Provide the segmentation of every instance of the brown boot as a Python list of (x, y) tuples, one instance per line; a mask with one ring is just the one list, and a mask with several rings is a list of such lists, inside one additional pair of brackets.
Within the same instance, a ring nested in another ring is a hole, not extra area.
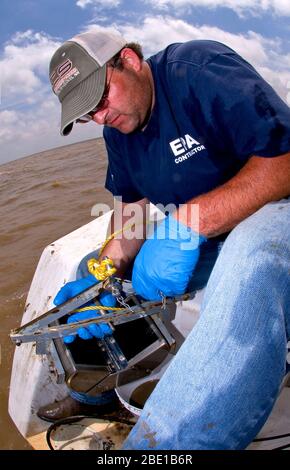
[(105, 414), (110, 413), (119, 407), (118, 402), (116, 401), (109, 402), (108, 404), (98, 405), (90, 405), (82, 403), (73, 399), (73, 398), (69, 396), (64, 399), (60, 401), (49, 404), (40, 408), (37, 413), (37, 416), (45, 421), (54, 422), (60, 419), (66, 418), (72, 416), (81, 415), (88, 416), (92, 415), (101, 417)]

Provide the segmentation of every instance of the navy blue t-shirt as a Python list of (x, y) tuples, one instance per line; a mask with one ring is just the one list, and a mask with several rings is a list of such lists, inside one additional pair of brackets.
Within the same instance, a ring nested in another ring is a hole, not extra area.
[(290, 109), (279, 97), (269, 84), (262, 78), (252, 66), (228, 47), (213, 41), (192, 41), (171, 45), (148, 60), (153, 76), (155, 89), (155, 106), (145, 131), (137, 131), (130, 134), (123, 134), (115, 129), (104, 127), (104, 136), (109, 158), (106, 186), (115, 196), (122, 196), (124, 202), (133, 202), (146, 197), (154, 204), (181, 204), (200, 194), (206, 193), (229, 180), (238, 172), (251, 156), (272, 157), (280, 155), (290, 150)]

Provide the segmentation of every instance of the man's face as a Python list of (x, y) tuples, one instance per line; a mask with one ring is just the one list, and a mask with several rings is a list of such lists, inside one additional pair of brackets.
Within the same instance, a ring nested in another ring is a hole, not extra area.
[[(138, 71), (124, 60), (124, 66), (123, 70), (115, 69), (109, 67), (107, 73), (107, 80), (110, 84), (108, 97), (104, 106), (97, 112), (93, 115), (93, 119), (96, 123), (117, 129), (121, 132), (127, 134), (132, 132), (137, 129), (142, 129), (151, 111), (153, 97), (152, 86), (147, 73), (151, 73), (147, 64), (143, 64), (143, 73)], [(146, 71), (144, 74), (144, 66)]]

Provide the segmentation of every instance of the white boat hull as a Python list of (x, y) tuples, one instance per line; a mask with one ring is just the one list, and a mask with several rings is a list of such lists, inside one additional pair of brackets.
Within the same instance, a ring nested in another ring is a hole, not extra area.
[[(64, 382), (58, 385), (47, 356), (35, 354), (35, 344), (27, 343), (16, 348), (13, 363), (9, 400), (9, 413), (18, 430), (30, 443), (35, 449), (47, 449), (45, 435), (49, 424), (37, 417), (36, 412), (40, 407), (62, 399), (68, 395), (68, 389)], [(34, 319), (54, 306), (52, 301), (61, 286), (67, 282), (75, 279), (76, 270), (81, 259), (90, 252), (100, 247), (106, 238), (111, 216), (111, 211), (46, 247), (43, 252), (36, 270), (27, 299), (25, 310), (21, 324), (24, 324)], [(260, 434), (265, 435), (290, 431), (290, 388), (285, 388), (271, 416)], [(181, 333), (186, 337), (198, 318), (203, 293), (201, 290), (194, 299), (178, 305), (176, 316), (174, 323)], [(86, 448), (91, 448), (88, 439), (79, 438), (83, 444), (69, 444), (70, 446), (64, 444), (64, 448), (78, 448), (82, 445)], [(250, 448), (264, 448), (275, 447), (278, 442), (271, 442), (251, 444)], [(64, 435), (63, 440), (68, 444), (70, 437)], [(154, 214), (157, 210), (153, 209)]]

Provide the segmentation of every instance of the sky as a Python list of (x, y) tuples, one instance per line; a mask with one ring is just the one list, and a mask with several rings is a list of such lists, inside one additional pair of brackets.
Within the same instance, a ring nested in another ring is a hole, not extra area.
[(59, 132), (60, 114), (60, 103), (51, 90), (48, 75), (50, 58), (62, 42), (79, 33), (94, 29), (101, 29), (119, 33), (129, 41), (136, 41), (142, 44), (146, 58), (172, 43), (195, 39), (212, 39), (227, 44), (249, 61), (274, 88), (281, 97), (290, 105), (290, 0), (94, 0), (1, 0), (0, 7), (0, 164), (49, 149), (96, 137), (102, 135), (102, 129), (94, 123), (75, 126), (73, 131), (68, 137), (62, 137)]

